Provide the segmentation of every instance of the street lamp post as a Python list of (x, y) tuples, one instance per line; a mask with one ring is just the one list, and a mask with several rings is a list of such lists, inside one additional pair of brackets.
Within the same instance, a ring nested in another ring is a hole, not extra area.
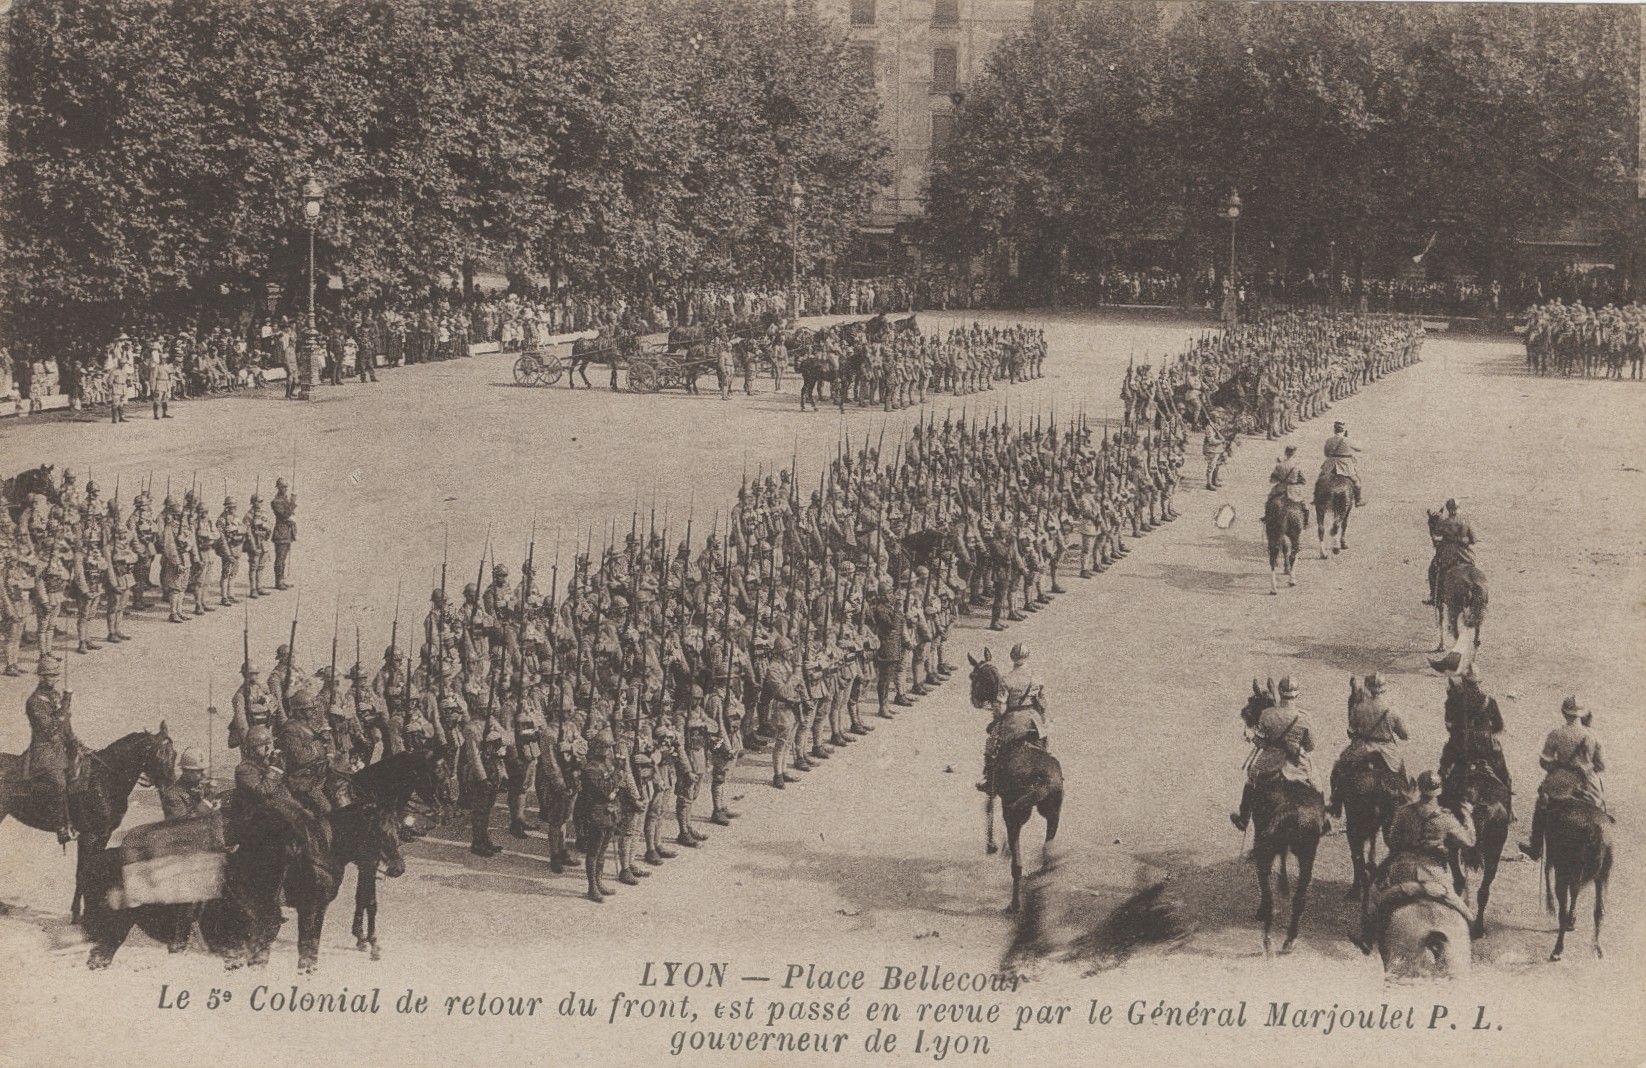
[(1229, 263), (1226, 281), (1225, 306), (1224, 318), (1232, 327), (1238, 323), (1238, 298), (1236, 280), (1236, 237), (1238, 221), (1241, 211), (1241, 202), (1237, 190), (1231, 189), (1229, 196), (1224, 202), (1222, 207), (1223, 213), (1230, 223), (1230, 246)]
[(802, 205), (804, 190), (798, 178), (793, 178), (789, 189), (790, 197), (790, 227), (791, 271), (789, 299), (789, 319), (796, 320), (799, 316), (798, 261), (798, 220)]
[(311, 388), (318, 382), (318, 368), (324, 347), (317, 327), (315, 302), (316, 284), (315, 251), (315, 232), (320, 217), (325, 194), (324, 186), (312, 176), (304, 181), (301, 192), (303, 217), (308, 234), (308, 296), (306, 326), (302, 342), (299, 371), (301, 379), (298, 395), (303, 399), (311, 399)]

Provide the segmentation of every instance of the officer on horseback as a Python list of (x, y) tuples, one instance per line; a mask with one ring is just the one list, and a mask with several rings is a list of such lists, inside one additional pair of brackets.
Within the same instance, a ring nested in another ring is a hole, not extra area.
[(1366, 678), (1366, 697), (1359, 700), (1351, 699), (1348, 709), (1348, 736), (1350, 740), (1334, 765), (1330, 777), (1331, 795), (1327, 810), (1334, 818), (1342, 815), (1340, 782), (1343, 771), (1367, 761), (1378, 761), (1392, 774), (1410, 784), (1397, 742), (1410, 738), (1407, 729), (1399, 714), (1390, 709), (1383, 697), (1387, 685), (1382, 675), (1374, 673)]
[(1354, 503), (1358, 508), (1362, 503), (1361, 483), (1358, 474), (1355, 456), (1361, 450), (1348, 440), (1348, 425), (1340, 421), (1334, 423), (1334, 434), (1327, 441), (1324, 447), (1325, 460), (1321, 470), (1321, 478), (1340, 475), (1349, 479), (1354, 487)]
[(1297, 446), (1287, 445), (1284, 449), (1284, 455), (1278, 459), (1275, 467), (1271, 472), (1270, 479), (1271, 485), (1270, 498), (1282, 497), (1291, 502), (1302, 504), (1306, 510), (1308, 501), (1304, 488), (1308, 480), (1295, 456)]
[(993, 715), (986, 729), (982, 780), (976, 784), (977, 791), (993, 796), (996, 792), (995, 773), (998, 756), (1014, 743), (1024, 739), (1035, 740), (1044, 748), (1048, 737), (1044, 718), (1043, 689), (1032, 669), (1028, 666), (1029, 652), (1025, 644), (1017, 643), (1011, 651), (1013, 670), (1000, 678), (1000, 684), (994, 696), (987, 704)]
[(42, 653), (37, 664), (39, 681), (35, 690), (27, 699), (25, 708), (31, 731), (30, 745), (25, 756), (30, 768), (34, 787), (48, 792), (43, 810), (59, 812), (57, 836), (60, 843), (66, 843), (75, 837), (69, 812), (69, 786), (78, 756), (79, 743), (74, 734), (70, 716), (72, 693), (58, 690), (58, 681), (62, 676), (62, 661), (48, 653)]
[(1605, 812), (1603, 785), (1600, 776), (1605, 769), (1599, 736), (1591, 729), (1592, 714), (1582, 707), (1575, 696), (1569, 695), (1564, 699), (1561, 709), (1565, 722), (1548, 735), (1540, 757), (1540, 764), (1546, 773), (1535, 802), (1530, 841), (1519, 844), (1519, 850), (1531, 860), (1539, 860), (1542, 854), (1544, 821), (1549, 807), (1560, 802), (1573, 801), (1589, 804)]
[(1312, 763), (1308, 755), (1313, 750), (1312, 725), (1307, 712), (1292, 703), (1302, 692), (1297, 683), (1289, 676), (1280, 681), (1277, 702), (1261, 712), (1256, 723), (1249, 728), (1248, 735), (1254, 747), (1247, 763), (1247, 781), (1243, 788), (1239, 811), (1230, 814), (1231, 823), (1242, 832), (1247, 828), (1255, 786), (1272, 777), (1314, 784)]
[(1475, 560), (1473, 550), (1476, 540), (1470, 523), (1459, 514), (1457, 500), (1447, 499), (1444, 514), (1433, 518), (1431, 525), (1431, 538), (1435, 551), (1429, 570), (1430, 597), (1423, 603), (1432, 606), (1439, 600), (1439, 584), (1441, 576), (1454, 567), (1461, 565), (1474, 566)]
[(1472, 807), (1468, 801), (1460, 801), (1457, 816), (1442, 806), (1439, 801), (1442, 785), (1440, 777), (1431, 771), (1423, 771), (1417, 781), (1420, 799), (1402, 807), (1393, 820), (1388, 835), (1388, 846), (1391, 854), (1400, 853), (1414, 854), (1437, 863), (1445, 862), (1450, 849), (1473, 847), (1475, 840), (1471, 819)]

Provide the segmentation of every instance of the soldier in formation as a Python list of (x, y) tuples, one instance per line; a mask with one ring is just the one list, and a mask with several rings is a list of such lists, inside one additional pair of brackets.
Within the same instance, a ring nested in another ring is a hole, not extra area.
[[(73, 471), (65, 472), (61, 484), (40, 479), (14, 492), (15, 500), (0, 494), (0, 673), (15, 676), (23, 672), (22, 649), (29, 644), (39, 653), (49, 651), (72, 619), (76, 652), (82, 655), (131, 638), (126, 631), (127, 612), (147, 607), (150, 593), (159, 589), (172, 622), (184, 622), (184, 595), (191, 596), (194, 616), (211, 612), (214, 559), (217, 605), (236, 605), (241, 556), (249, 563), (248, 596), (261, 596), (265, 557), (273, 534), (273, 521), (255, 494), (243, 517), (230, 497), (215, 520), (192, 488), (180, 502), (168, 495), (155, 516), (148, 491), (141, 491), (124, 508), (118, 486), (106, 501), (97, 482), (88, 481), (82, 490)], [(103, 634), (94, 633), (101, 618)]]

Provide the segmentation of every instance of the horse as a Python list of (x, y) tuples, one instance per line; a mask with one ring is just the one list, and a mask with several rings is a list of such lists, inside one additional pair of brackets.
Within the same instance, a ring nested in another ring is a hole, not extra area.
[[(1468, 973), (1472, 960), (1469, 921), (1457, 905), (1411, 878), (1381, 903), (1372, 917), (1362, 916), (1366, 940), (1359, 944), (1366, 953), (1375, 942), (1386, 974), (1402, 977), (1460, 978)], [(1376, 877), (1381, 886), (1400, 878), (1390, 873), (1403, 867), (1413, 871), (1424, 861), (1408, 854), (1390, 855)]]
[[(1481, 570), (1472, 563), (1460, 560), (1440, 570), (1436, 582), (1435, 607), (1440, 634), (1435, 652), (1446, 652), (1448, 642), (1459, 643), (1462, 627), (1473, 630), (1472, 647), (1478, 651), (1480, 644), (1480, 629), (1489, 599), (1486, 578)], [(1460, 649), (1455, 648), (1441, 659), (1430, 661), (1436, 671), (1455, 671), (1464, 666), (1464, 656)], [(1427, 510), (1431, 538), (1438, 537), (1438, 525), (1444, 515), (1440, 510)]]
[[(1292, 894), (1290, 920), (1282, 952), (1289, 952), (1295, 943), (1325, 818), (1324, 799), (1319, 790), (1310, 784), (1278, 777), (1253, 785), (1251, 812), (1253, 835), (1252, 857), (1259, 882), (1260, 900), (1255, 918), (1264, 924), (1264, 952), (1270, 951), (1273, 914), (1270, 873), (1274, 860), (1280, 859), (1280, 893), (1287, 893), (1285, 859), (1289, 853), (1298, 862), (1298, 877)], [(1252, 694), (1239, 715), (1249, 729), (1255, 727), (1263, 711), (1278, 703), (1272, 678), (1264, 690), (1254, 678)]]
[[(1385, 843), (1395, 815), (1401, 806), (1411, 799), (1409, 785), (1404, 775), (1394, 773), (1381, 759), (1370, 756), (1351, 765), (1345, 765), (1338, 772), (1337, 794), (1344, 807), (1347, 841), (1353, 867), (1354, 881), (1346, 896), (1351, 899), (1359, 897), (1364, 915), (1373, 874), (1377, 869), (1377, 840), (1381, 832)], [(1371, 693), (1358, 679), (1351, 675), (1348, 705), (1351, 715), (1357, 705), (1371, 699)]]
[(567, 378), (569, 388), (576, 388), (575, 377), (581, 376), (585, 388), (593, 388), (587, 376), (587, 367), (593, 362), (606, 362), (611, 366), (610, 389), (614, 392), (618, 391), (617, 378), (619, 366), (639, 350), (639, 339), (632, 335), (615, 335), (606, 328), (601, 328), (596, 338), (580, 338), (573, 341), (571, 351), (570, 368)]
[(54, 465), (43, 464), (0, 481), (0, 491), (8, 505), (13, 523), (20, 521), (28, 507), (31, 496), (38, 493), (51, 504), (60, 503), (61, 496), (57, 484)]
[[(282, 923), (280, 895), (299, 913), (299, 973), (315, 972), (325, 912), (335, 897), (345, 866), (353, 862), (364, 872), (383, 864), (390, 878), (403, 875), (406, 867), (399, 851), (398, 814), (391, 807), (359, 802), (323, 817), (328, 845), (320, 852), (282, 821), (263, 810), (244, 816), (238, 830), (239, 846), (225, 857), (223, 892), (199, 909), (200, 932), (209, 950), (227, 958), (231, 969), (247, 963), (259, 967), (267, 962), (273, 941)], [(187, 924), (196, 907), (188, 904), (114, 908), (109, 899), (121, 880), (120, 849), (103, 849), (89, 865), (86, 927), (93, 944), (87, 963), (93, 970), (107, 967), (134, 925), (179, 950), (187, 942)]]
[(1301, 539), (1308, 523), (1308, 507), (1304, 502), (1291, 500), (1282, 494), (1269, 497), (1265, 507), (1264, 524), (1270, 567), (1271, 595), (1277, 595), (1277, 571), (1283, 566), (1289, 587), (1296, 587), (1294, 567)]
[[(1600, 938), (1605, 892), (1613, 861), (1613, 846), (1610, 828), (1613, 819), (1599, 807), (1579, 799), (1553, 803), (1545, 814), (1544, 842), (1547, 867), (1545, 874), (1545, 906), (1550, 911), (1558, 911), (1557, 939), (1549, 960), (1556, 963), (1562, 958), (1566, 931), (1575, 930), (1575, 912), (1578, 898), (1584, 887), (1592, 883), (1594, 887), (1593, 930), (1592, 948), (1597, 959), (1603, 956)], [(1549, 884), (1552, 875), (1552, 897)]]
[[(441, 810), (438, 758), (428, 751), (416, 750), (388, 755), (375, 764), (369, 764), (354, 775), (351, 786), (357, 798), (393, 812), (399, 820), (404, 818), (406, 806), (414, 795), (438, 814)], [(378, 866), (377, 860), (357, 860), (357, 879), (352, 932), (356, 939), (356, 950), (369, 951), (373, 960), (381, 959), (376, 933), (377, 905), (376, 887)]]
[[(1321, 559), (1327, 559), (1327, 533), (1332, 537), (1331, 551), (1333, 555), (1348, 548), (1346, 536), (1349, 519), (1354, 507), (1353, 482), (1346, 476), (1323, 471), (1316, 481), (1314, 489), (1314, 502), (1317, 520), (1317, 534)], [(1329, 531), (1327, 520), (1330, 515)]]
[[(994, 754), (992, 776), (986, 786), (985, 817), (987, 854), (997, 853), (993, 822), (995, 797), (999, 796), (1007, 834), (1013, 886), (1008, 913), (1017, 913), (1021, 904), (1022, 869), (1020, 845), (1020, 831), (1037, 810), (1047, 824), (1041, 864), (1047, 863), (1046, 854), (1057, 833), (1063, 799), (1063, 777), (1059, 761), (1046, 750), (1044, 739), (1025, 732), (1004, 743)], [(973, 707), (999, 709), (1006, 696), (1005, 682), (987, 647), (981, 660), (968, 656), (972, 668), (970, 679)], [(1006, 712), (1007, 717), (1022, 713)]]
[[(140, 784), (157, 787), (171, 782), (177, 752), (163, 720), (156, 732), (141, 731), (126, 735), (100, 751), (81, 749), (78, 773), (72, 782), (67, 804), (70, 826), (78, 835), (75, 893), (71, 905), (71, 922), (79, 922), (84, 898), (83, 879), (87, 862), (101, 852), (126, 815), (131, 793)], [(0, 822), (9, 814), (31, 828), (55, 833), (63, 820), (57, 805), (45, 803), (21, 776), (23, 756), (0, 753)], [(10, 910), (0, 903), (0, 916)]]

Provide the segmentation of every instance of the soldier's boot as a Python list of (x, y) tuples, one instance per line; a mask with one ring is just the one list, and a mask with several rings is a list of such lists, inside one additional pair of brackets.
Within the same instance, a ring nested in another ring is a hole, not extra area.
[(617, 864), (618, 868), (617, 881), (622, 884), (631, 886), (638, 885), (639, 879), (631, 872), (633, 845), (632, 837), (622, 834), (618, 839), (617, 846)]
[(0, 670), (0, 674), (9, 677), (20, 677), (23, 673), (18, 664), (21, 657), (21, 642), (23, 627), (22, 621), (12, 621), (5, 624), (4, 653), (4, 667)]
[(182, 611), (182, 592), (179, 591), (168, 595), (168, 604), (169, 612), (168, 621), (174, 623), (182, 623), (187, 621)]
[(996, 602), (991, 613), (991, 621), (988, 628), (992, 631), (1002, 631), (1007, 628), (1001, 623), (1002, 607), (1002, 603)]
[(737, 818), (738, 814), (730, 810), (725, 803), (725, 787), (720, 784), (711, 784), (712, 813), (709, 820), (719, 826), (729, 826), (731, 820)]
[(231, 595), (231, 577), (225, 576), (220, 579), (219, 584), (220, 606), (229, 606), (237, 602)]
[(587, 882), (587, 899), (597, 903), (603, 903), (606, 893), (601, 883), (601, 874), (600, 869), (604, 858), (598, 858), (591, 852), (585, 856), (584, 860)]
[(101, 649), (100, 645), (94, 641), (88, 639), (86, 633), (88, 620), (77, 616), (76, 622), (77, 638), (77, 653), (82, 654)]
[(1248, 781), (1243, 787), (1240, 804), (1238, 811), (1230, 814), (1230, 821), (1238, 829), (1244, 832), (1248, 826), (1252, 792), (1252, 786)]

